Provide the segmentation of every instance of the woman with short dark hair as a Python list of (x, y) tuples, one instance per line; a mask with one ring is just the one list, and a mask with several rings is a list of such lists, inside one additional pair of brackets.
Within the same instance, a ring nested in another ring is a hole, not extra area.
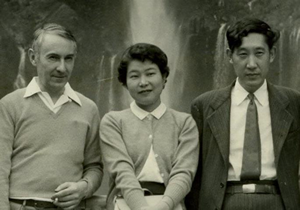
[[(191, 115), (173, 110), (166, 107), (161, 101), (160, 96), (165, 86), (169, 72), (167, 56), (161, 49), (154, 45), (143, 43), (139, 43), (128, 48), (123, 55), (118, 69), (119, 75), (119, 80), (127, 89), (134, 100), (131, 104), (128, 110), (110, 112), (103, 117), (100, 128), (101, 146), (105, 165), (110, 177), (110, 188), (107, 200), (107, 209), (112, 210), (115, 206), (114, 201), (116, 196), (122, 196), (129, 207), (133, 210), (161, 210), (176, 209), (180, 206), (185, 209), (183, 199), (190, 190), (196, 171), (198, 160), (198, 153), (199, 149), (197, 128)], [(151, 194), (158, 195), (162, 195), (160, 200), (155, 204), (148, 204), (145, 198), (144, 192), (142, 188), (146, 188)]]

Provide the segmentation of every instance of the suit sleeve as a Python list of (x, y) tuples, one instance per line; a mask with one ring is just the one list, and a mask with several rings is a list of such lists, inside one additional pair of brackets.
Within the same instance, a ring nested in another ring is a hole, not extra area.
[(14, 124), (13, 119), (9, 110), (3, 103), (4, 102), (0, 101), (0, 184), (1, 188), (0, 193), (0, 209), (10, 209), (9, 200), (9, 179), (11, 168), (11, 160), (13, 144), (14, 136)]
[(196, 101), (194, 101), (191, 106), (191, 113), (193, 117), (196, 122), (199, 133), (199, 146), (200, 144), (199, 160), (197, 170), (192, 186), (190, 193), (186, 196), (185, 203), (187, 209), (190, 210), (198, 210), (200, 189), (201, 178), (202, 170), (201, 150), (202, 146), (202, 123), (203, 125), (202, 118), (202, 110), (199, 104), (198, 105)]

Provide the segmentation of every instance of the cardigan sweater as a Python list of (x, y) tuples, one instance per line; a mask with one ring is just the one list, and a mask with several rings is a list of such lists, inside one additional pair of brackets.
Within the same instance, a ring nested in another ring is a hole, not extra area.
[[(148, 206), (144, 197), (144, 194), (138, 181), (137, 177), (141, 171), (147, 159), (152, 144), (160, 171), (163, 178), (166, 189), (164, 195), (167, 199), (170, 209), (183, 202), (183, 199), (190, 190), (197, 166), (199, 150), (198, 133), (195, 122), (189, 114), (178, 112), (172, 109), (167, 109), (163, 116), (159, 119), (153, 118), (151, 127), (151, 121), (146, 118), (142, 121), (129, 109), (121, 111), (108, 113), (103, 118), (100, 125), (101, 151), (102, 149), (104, 163), (110, 177), (110, 188), (107, 199), (107, 210), (114, 210), (114, 199), (116, 195), (122, 195), (129, 206), (131, 210), (138, 210), (144, 206)], [(152, 134), (152, 138), (148, 137)]]
[(99, 116), (97, 106), (89, 99), (78, 93), (77, 94), (83, 106), (81, 106), (72, 100), (64, 104), (56, 114), (51, 111), (44, 103), (37, 94), (24, 99), (25, 88), (14, 91), (0, 100), (0, 184), (1, 188), (0, 193), (0, 209), (10, 209), (9, 204), (9, 198), (35, 197), (49, 199), (55, 193), (54, 190), (61, 184), (65, 182), (76, 182), (82, 180), (87, 181), (88, 185), (87, 197), (90, 197), (99, 187), (102, 179), (103, 171), (100, 154), (99, 141)]

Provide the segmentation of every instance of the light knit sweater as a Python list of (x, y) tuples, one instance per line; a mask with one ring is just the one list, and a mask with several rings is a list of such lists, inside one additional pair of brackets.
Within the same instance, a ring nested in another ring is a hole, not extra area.
[[(153, 127), (150, 122), (146, 117), (142, 122), (138, 117), (134, 115), (130, 109), (118, 112), (111, 112), (105, 115), (102, 120), (100, 126), (101, 149), (103, 154), (104, 163), (110, 177), (110, 188), (107, 200), (107, 210), (114, 210), (114, 205), (113, 200), (116, 195), (121, 194), (129, 206), (131, 210), (139, 210), (144, 206), (148, 206), (144, 197), (143, 192), (137, 178), (145, 163), (151, 148), (151, 142), (153, 145), (153, 149), (156, 155), (158, 166), (163, 177), (166, 188), (164, 196), (167, 197), (166, 202), (171, 209), (179, 203), (183, 203), (183, 199), (190, 190), (195, 173), (197, 168), (199, 147), (198, 140), (198, 132), (194, 121), (189, 114), (178, 112), (168, 108), (160, 119), (153, 118)], [(149, 135), (153, 135), (153, 140), (149, 139)]]
[(102, 179), (103, 169), (100, 157), (99, 138), (99, 119), (98, 110), (95, 104), (89, 99), (78, 93), (77, 94), (83, 105), (81, 106), (75, 102), (71, 101), (63, 105), (61, 109), (55, 114), (46, 106), (37, 94), (27, 98), (24, 98), (25, 89), (19, 89), (1, 99), (0, 104), (0, 184), (1, 188), (0, 193), (0, 209), (9, 210), (9, 197), (34, 197), (50, 199), (57, 187), (64, 182), (76, 182), (84, 178), (88, 183), (88, 198), (99, 188)]

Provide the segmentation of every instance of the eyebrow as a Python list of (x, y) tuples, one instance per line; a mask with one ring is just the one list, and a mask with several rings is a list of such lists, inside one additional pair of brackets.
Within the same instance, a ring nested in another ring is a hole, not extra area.
[[(238, 47), (237, 51), (247, 51), (250, 49), (243, 47), (239, 48)], [(259, 47), (255, 47), (252, 49), (259, 50), (267, 50), (263, 47), (257, 46)]]
[(147, 69), (144, 71), (155, 70), (157, 69), (155, 67), (151, 67)]
[[(150, 67), (144, 70), (145, 71), (155, 70), (155, 67)], [(128, 71), (128, 73), (131, 72), (139, 72), (139, 70), (135, 69), (131, 69), (133, 70)]]
[(64, 57), (71, 57), (69, 56), (74, 57), (77, 55), (75, 54), (69, 54)]
[[(46, 56), (57, 56), (61, 57), (61, 55), (57, 53), (53, 52), (48, 53)], [(63, 57), (75, 57), (76, 56), (75, 52), (74, 54), (68, 54), (65, 56)]]

